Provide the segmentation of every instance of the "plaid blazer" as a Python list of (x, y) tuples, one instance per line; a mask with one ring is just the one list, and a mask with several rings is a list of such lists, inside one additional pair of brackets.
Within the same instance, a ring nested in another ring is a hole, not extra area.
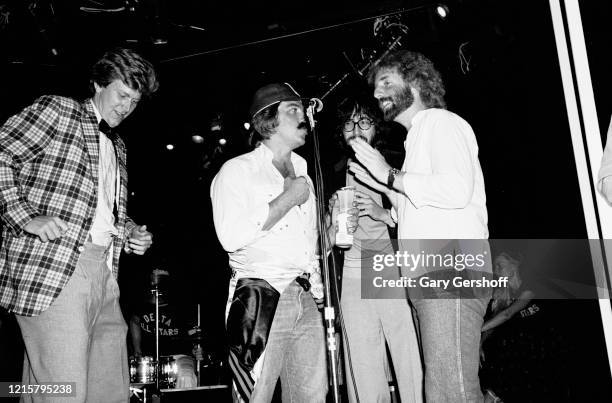
[[(3, 223), (0, 256), (0, 306), (20, 315), (35, 316), (47, 309), (58, 295), (71, 277), (93, 222), (97, 201), (99, 152), (99, 130), (93, 107), (89, 99), (82, 104), (71, 99), (57, 96), (43, 96), (11, 118), (0, 128), (0, 217)], [(118, 204), (118, 236), (114, 239), (113, 274), (118, 275), (119, 256), (127, 235), (135, 225), (127, 216), (127, 177), (125, 144), (119, 138), (115, 143), (119, 173), (120, 188)], [(66, 222), (69, 228), (64, 237), (44, 243), (38, 237), (25, 232), (22, 228), (38, 215), (56, 216)]]

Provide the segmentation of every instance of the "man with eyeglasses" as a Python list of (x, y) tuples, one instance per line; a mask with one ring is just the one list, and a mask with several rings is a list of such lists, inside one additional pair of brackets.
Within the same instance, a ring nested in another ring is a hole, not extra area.
[[(358, 211), (358, 226), (353, 235), (353, 246), (340, 254), (336, 253), (338, 266), (343, 265), (341, 304), (347, 339), (344, 344), (346, 374), (349, 401), (380, 402), (389, 401), (387, 346), (392, 360), (402, 402), (422, 402), (422, 370), (416, 333), (411, 310), (404, 290), (400, 289), (398, 295), (391, 295), (392, 290), (384, 290), (376, 295), (362, 295), (362, 261), (370, 262), (373, 253), (393, 255), (394, 251), (389, 234), (389, 227), (395, 227), (395, 223), (391, 217), (390, 210), (383, 207), (383, 197), (381, 193), (357, 180), (344, 164), (339, 164), (334, 189), (345, 186), (355, 186), (355, 206)], [(362, 96), (348, 101), (340, 110), (340, 145), (350, 155), (350, 144), (356, 139), (361, 139), (375, 147), (381, 143), (379, 135), (384, 124), (374, 98)], [(400, 278), (397, 267), (385, 269), (381, 274), (387, 280)], [(335, 193), (330, 200), (330, 212), (336, 207), (337, 197)]]

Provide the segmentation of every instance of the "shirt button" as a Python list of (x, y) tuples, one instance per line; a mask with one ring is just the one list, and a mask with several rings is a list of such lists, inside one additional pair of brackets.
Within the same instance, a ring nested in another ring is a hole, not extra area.
[(83, 252), (84, 251), (84, 247), (83, 246), (79, 246), (78, 249), (79, 252)]

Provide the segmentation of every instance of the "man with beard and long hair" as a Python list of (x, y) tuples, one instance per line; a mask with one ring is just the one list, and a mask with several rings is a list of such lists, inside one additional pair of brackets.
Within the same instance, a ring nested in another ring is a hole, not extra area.
[(317, 249), (318, 231), (313, 184), (307, 173), (307, 161), (292, 151), (305, 144), (308, 127), (301, 98), (291, 86), (284, 82), (263, 86), (255, 94), (250, 110), (252, 126), (259, 137), (257, 147), (252, 151), (227, 161), (213, 180), (211, 191), (214, 225), (220, 242), (229, 255), (229, 264), (232, 271), (226, 317), (230, 353), (229, 361), (234, 377), (234, 399), (257, 402), (271, 402), (277, 381), (280, 376), (283, 401), (308, 402), (324, 402), (327, 390), (327, 376), (323, 321), (316, 304), (322, 304), (323, 292)]
[[(474, 239), (486, 252), (488, 235), (486, 201), (483, 175), (478, 158), (478, 147), (475, 136), (469, 124), (459, 116), (446, 110), (443, 82), (433, 63), (421, 54), (408, 51), (399, 51), (388, 55), (372, 68), (369, 78), (386, 120), (392, 120), (401, 124), (408, 130), (405, 142), (406, 158), (400, 171), (389, 166), (382, 155), (363, 141), (355, 140), (351, 144), (361, 165), (351, 162), (350, 168), (359, 180), (388, 195), (393, 204), (398, 223), (398, 239), (427, 245), (434, 240), (440, 245), (448, 244), (446, 240), (454, 240), (455, 244), (463, 245)], [(408, 291), (418, 315), (425, 370), (425, 397), (428, 402), (483, 402), (478, 375), (480, 331), (491, 290), (474, 291), (472, 298), (459, 297), (442, 292), (435, 298), (413, 297), (413, 289)], [(482, 272), (491, 274), (490, 252)], [(420, 269), (408, 274), (416, 277), (423, 273)]]
[[(341, 307), (347, 342), (344, 346), (347, 386), (349, 402), (361, 401), (368, 402), (384, 402), (390, 399), (388, 377), (387, 344), (393, 366), (402, 403), (422, 402), (422, 369), (419, 348), (411, 309), (403, 289), (398, 296), (380, 295), (365, 299), (362, 293), (362, 264), (372, 258), (373, 254), (394, 254), (389, 228), (396, 226), (386, 205), (386, 196), (357, 180), (348, 170), (346, 162), (342, 166), (336, 165), (338, 173), (333, 189), (348, 186), (355, 186), (355, 201), (359, 219), (352, 246), (335, 259), (342, 272)], [(373, 98), (364, 94), (351, 99), (340, 108), (339, 120), (342, 124), (339, 130), (343, 149), (350, 149), (350, 144), (356, 139), (360, 139), (372, 145), (383, 144), (380, 134), (389, 130)], [(399, 280), (398, 267), (388, 268), (381, 274), (387, 280)], [(337, 207), (335, 193), (330, 200), (330, 210)], [(352, 381), (351, 373), (354, 377), (355, 386)]]

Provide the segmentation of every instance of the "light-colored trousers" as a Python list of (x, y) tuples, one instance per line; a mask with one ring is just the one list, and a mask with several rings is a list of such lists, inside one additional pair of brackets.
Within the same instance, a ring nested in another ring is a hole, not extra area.
[(342, 289), (341, 302), (343, 317), (349, 345), (344, 344), (345, 372), (349, 401), (356, 402), (355, 390), (351, 376), (351, 364), (360, 402), (389, 402), (391, 398), (388, 383), (386, 365), (386, 350), (385, 343), (388, 345), (402, 403), (419, 403), (423, 401), (423, 373), (417, 336), (411, 310), (407, 299), (361, 299), (361, 279), (344, 276), (342, 280)]
[(427, 402), (444, 403), (481, 403), (485, 400), (480, 387), (478, 372), (479, 368), (479, 350), (483, 320), (490, 295), (487, 295), (479, 299), (473, 298), (460, 299), (441, 296), (436, 299), (421, 299), (413, 298), (412, 302), (417, 312), (420, 329), (425, 369), (425, 394)]
[(61, 293), (47, 310), (35, 317), (17, 316), (26, 348), (24, 361), (23, 382), (27, 384), (37, 384), (49, 382), (76, 382), (76, 395), (72, 397), (52, 397), (44, 395), (22, 395), (22, 402), (112, 403), (129, 401), (129, 377), (126, 341), (127, 327), (119, 306), (119, 287), (107, 264), (108, 249), (88, 242), (79, 258), (75, 271)]

